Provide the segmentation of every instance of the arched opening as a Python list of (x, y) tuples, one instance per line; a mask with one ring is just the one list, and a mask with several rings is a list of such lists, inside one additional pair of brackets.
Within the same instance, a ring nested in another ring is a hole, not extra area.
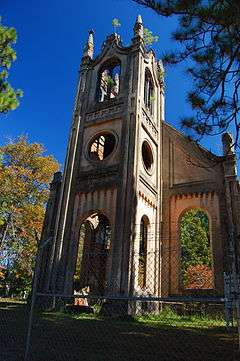
[(103, 102), (107, 100), (114, 99), (119, 94), (120, 86), (120, 82), (121, 64), (119, 60), (117, 59), (110, 59), (103, 65), (99, 73), (98, 80), (98, 85), (97, 94), (98, 100), (99, 102)]
[(145, 74), (144, 93), (144, 102), (146, 107), (149, 111), (152, 115), (153, 114), (154, 104), (155, 97), (154, 96), (154, 88), (151, 74), (149, 70), (147, 69), (146, 68)]
[(88, 217), (81, 225), (79, 235), (78, 247), (73, 287), (75, 291), (79, 291), (83, 289), (87, 288), (91, 294), (103, 295), (106, 288), (107, 280), (107, 270), (111, 240), (111, 229), (109, 221), (106, 216), (97, 212)]
[(214, 289), (214, 278), (212, 256), (210, 238), (211, 240), (210, 234), (209, 219), (207, 213), (200, 209), (191, 209), (186, 211), (181, 218), (180, 225), (181, 258), (181, 281), (183, 289)]
[(147, 217), (143, 216), (140, 223), (140, 227), (139, 248), (139, 252), (138, 273), (138, 286), (142, 289), (147, 286), (146, 285), (146, 277), (147, 257), (147, 249), (148, 233), (149, 221)]
[(94, 139), (90, 142), (88, 152), (89, 158), (92, 160), (102, 161), (103, 160), (107, 157), (113, 152), (116, 142), (115, 136), (113, 134), (105, 132), (105, 133), (98, 134)]

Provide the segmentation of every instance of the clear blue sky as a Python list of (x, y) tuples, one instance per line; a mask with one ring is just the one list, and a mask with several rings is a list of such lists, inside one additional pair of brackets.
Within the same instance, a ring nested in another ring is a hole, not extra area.
[[(109, 0), (88, 2), (81, 0), (44, 0), (38, 1), (26, 0), (22, 1), (14, 0), (1, 0), (1, 9), (2, 21), (4, 25), (16, 27), (18, 38), (15, 48), (17, 52), (17, 60), (10, 70), (9, 82), (16, 88), (21, 88), (24, 92), (24, 96), (18, 109), (0, 117), (0, 144), (4, 144), (7, 138), (13, 138), (21, 134), (28, 134), (30, 141), (35, 141), (44, 144), (49, 154), (53, 154), (62, 165), (64, 161), (79, 68), (83, 48), (89, 28), (95, 30), (95, 55), (97, 54), (106, 36), (113, 32), (111, 23), (113, 18), (118, 17), (122, 25), (119, 31), (122, 38), (123, 44), (127, 45), (131, 41), (135, 19), (138, 14), (142, 15), (144, 26), (152, 30), (155, 35), (159, 35), (159, 42), (153, 47), (159, 59), (165, 51), (177, 46), (171, 39), (171, 32), (176, 26), (175, 20), (161, 18), (151, 11), (140, 6), (129, 0)], [(181, 116), (190, 115), (190, 109), (185, 100), (186, 96), (186, 90), (189, 86), (188, 78), (183, 74), (183, 65), (176, 68), (166, 68), (166, 120), (177, 128)], [(216, 153), (221, 152), (221, 145), (217, 138), (210, 138), (210, 140), (205, 140), (203, 144)]]

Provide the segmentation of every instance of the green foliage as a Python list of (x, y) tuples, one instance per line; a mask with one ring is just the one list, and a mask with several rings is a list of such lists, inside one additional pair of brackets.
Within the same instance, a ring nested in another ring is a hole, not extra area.
[(115, 82), (113, 78), (109, 75), (108, 75), (105, 80), (105, 81), (107, 85), (107, 86), (112, 87), (115, 85)]
[(11, 86), (8, 81), (8, 77), (9, 75), (8, 70), (10, 69), (11, 65), (16, 59), (16, 52), (11, 46), (16, 43), (17, 36), (14, 28), (9, 28), (3, 25), (0, 17), (0, 113), (5, 113), (16, 108), (19, 104), (19, 98), (23, 96), (22, 90), (14, 90)]
[(159, 36), (153, 35), (152, 30), (151, 32), (148, 28), (144, 28), (143, 31), (143, 38), (145, 45), (151, 47), (154, 42), (158, 42), (159, 38)]
[[(225, 321), (222, 316), (216, 316), (209, 314), (205, 312), (199, 312), (199, 309), (194, 313), (191, 309), (188, 313), (186, 309), (186, 315), (178, 314), (172, 307), (165, 306), (162, 311), (158, 314), (149, 314), (140, 316), (136, 316), (134, 319), (139, 322), (150, 324), (157, 326), (168, 325), (172, 327), (191, 328), (209, 328), (214, 326), (217, 327), (225, 327)], [(190, 304), (190, 307), (193, 308), (193, 304)], [(184, 307), (187, 308), (187, 306)]]
[(166, 0), (157, 1), (151, 0), (133, 0), (136, 2), (152, 9), (158, 14), (165, 17), (174, 16), (178, 19), (178, 27), (172, 34), (175, 41), (180, 44), (180, 50), (173, 51), (167, 54), (164, 58), (165, 63), (170, 64), (176, 64), (187, 59), (187, 72), (193, 80), (193, 89), (189, 93), (187, 99), (196, 114), (194, 119), (184, 118), (181, 125), (189, 132), (201, 139), (205, 135), (213, 135), (225, 132), (230, 126), (231, 130), (235, 127), (236, 137), (236, 145), (240, 145), (239, 140), (239, 131), (240, 127), (239, 114), (240, 109), (239, 102), (240, 78), (240, 34), (239, 30), (240, 24), (240, 2), (237, 0), (213, 0), (209, 1), (199, 0), (174, 0), (170, 1)]
[(112, 21), (112, 25), (114, 29), (114, 32), (117, 32), (117, 27), (118, 29), (121, 25), (120, 21), (118, 20), (120, 19), (114, 18)]
[[(225, 327), (225, 321), (223, 315), (211, 315), (204, 311), (200, 312), (199, 309), (199, 304), (197, 309), (195, 313), (193, 310), (187, 310), (187, 308), (194, 308), (192, 303), (189, 306), (185, 305), (186, 315), (178, 314), (173, 308), (165, 306), (162, 311), (157, 314), (151, 313), (147, 313), (143, 315), (138, 316), (134, 316), (127, 320), (127, 319), (120, 321), (120, 319), (114, 321), (119, 323), (134, 324), (140, 324), (143, 326), (141, 327), (148, 326), (160, 327), (164, 326), (184, 328), (195, 328), (208, 329), (214, 327)], [(70, 314), (64, 317), (69, 317), (73, 319), (82, 319), (97, 320), (101, 319), (101, 313), (102, 303), (98, 302), (100, 303), (95, 303), (92, 307), (97, 311), (92, 314)], [(62, 317), (62, 314), (59, 314), (59, 317)]]
[(181, 255), (181, 266), (183, 274), (183, 281), (185, 285), (190, 281), (188, 280), (189, 274), (189, 270), (191, 270), (191, 266), (196, 266), (205, 265), (209, 268), (211, 268), (212, 264), (211, 254), (210, 250), (209, 227), (209, 221), (207, 215), (202, 211), (198, 209), (192, 209), (184, 214), (181, 220), (180, 227)]

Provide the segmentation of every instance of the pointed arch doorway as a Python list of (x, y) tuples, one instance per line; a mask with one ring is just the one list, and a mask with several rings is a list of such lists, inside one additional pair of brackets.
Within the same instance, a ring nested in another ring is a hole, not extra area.
[(76, 257), (76, 263), (73, 284), (74, 290), (79, 291), (87, 287), (89, 293), (97, 295), (103, 295), (105, 290), (106, 290), (109, 271), (109, 257), (111, 245), (111, 227), (108, 218), (100, 212), (94, 212), (83, 221), (80, 227), (78, 245)]

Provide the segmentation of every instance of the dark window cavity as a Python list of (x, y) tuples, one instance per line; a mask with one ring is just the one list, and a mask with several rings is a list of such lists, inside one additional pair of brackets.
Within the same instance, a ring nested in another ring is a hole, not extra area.
[(145, 71), (145, 75), (144, 94), (144, 102), (146, 107), (149, 111), (152, 115), (154, 106), (153, 108), (155, 98), (154, 97), (154, 90), (153, 83), (150, 71), (148, 69)]
[(148, 231), (149, 222), (147, 217), (143, 216), (141, 220), (140, 227), (139, 251), (139, 255), (138, 274), (138, 284), (141, 289), (145, 287), (146, 285), (146, 280), (147, 252)]
[(73, 280), (73, 286), (74, 290), (79, 291), (87, 290), (88, 293), (97, 295), (101, 295), (103, 294), (107, 284), (107, 274), (109, 258), (109, 254), (111, 245), (111, 227), (108, 218), (100, 212), (95, 212), (86, 218), (81, 225), (79, 235), (78, 247), (76, 250), (76, 261), (75, 272)]
[(153, 162), (153, 154), (150, 146), (148, 142), (146, 141), (144, 141), (142, 145), (142, 159), (146, 170), (149, 172), (152, 170)]

